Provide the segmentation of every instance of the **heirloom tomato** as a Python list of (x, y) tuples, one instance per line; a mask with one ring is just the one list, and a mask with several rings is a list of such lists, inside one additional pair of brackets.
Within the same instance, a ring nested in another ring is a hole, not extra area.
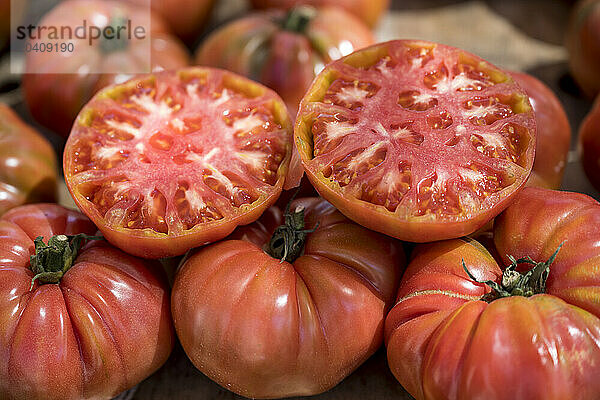
[(56, 198), (58, 173), (55, 152), (49, 142), (39, 133), (20, 119), (18, 115), (6, 104), (0, 102), (0, 216), (11, 208), (22, 204), (43, 201), (53, 202)]
[(81, 248), (88, 235), (95, 233), (96, 227), (81, 213), (53, 204), (37, 204), (17, 207), (6, 213), (0, 220), (0, 399), (51, 399), (108, 399), (140, 382), (160, 367), (168, 357), (175, 341), (170, 316), (168, 286), (158, 266), (126, 254), (102, 241), (92, 241)]
[(560, 101), (548, 86), (536, 78), (528, 74), (519, 72), (511, 72), (512, 76), (528, 95), (535, 114), (537, 124), (536, 153), (531, 175), (526, 185), (555, 189), (560, 188), (571, 140), (571, 128), (565, 111)]
[(126, 252), (146, 258), (157, 258), (179, 255), (194, 247), (226, 237), (238, 226), (254, 222), (279, 197), (288, 166), (291, 149), (292, 125), (284, 103), (274, 92), (257, 83), (227, 71), (199, 67), (138, 76), (130, 81), (102, 89), (81, 111), (66, 144), (64, 155), (64, 172), (67, 185), (76, 203), (96, 224), (109, 241)]
[[(188, 65), (189, 55), (182, 43), (169, 32), (165, 24), (157, 15), (151, 15), (152, 25), (149, 20), (150, 13), (142, 8), (116, 1), (88, 0), (69, 0), (59, 4), (43, 17), (39, 25), (50, 27), (70, 27), (74, 29), (85, 21), (100, 28), (124, 26), (124, 21), (131, 20), (131, 26), (147, 28), (145, 40), (127, 40), (124, 35), (122, 40), (101, 38), (90, 43), (88, 38), (84, 39), (60, 40), (62, 44), (72, 43), (74, 50), (61, 52), (51, 51), (31, 51), (25, 54), (25, 72), (22, 83), (26, 102), (32, 115), (38, 122), (61, 135), (67, 136), (80, 109), (98, 90), (109, 84), (122, 82), (139, 72), (146, 70), (146, 72), (178, 68)], [(30, 43), (39, 45), (46, 42), (49, 35), (48, 31), (42, 31), (42, 37)], [(90, 71), (106, 71), (106, 73), (90, 73)]]
[(528, 179), (534, 159), (536, 126), (534, 114), (527, 96), (508, 73), (465, 51), (444, 45), (424, 41), (400, 40), (375, 45), (330, 63), (317, 77), (302, 101), (295, 128), (295, 141), (307, 176), (319, 193), (343, 213), (363, 226), (403, 240), (422, 242), (453, 238), (474, 232), (503, 210)]
[(582, 164), (585, 174), (596, 190), (600, 190), (600, 96), (590, 111), (586, 116), (580, 126), (578, 135), (579, 149)]
[(393, 373), (407, 391), (417, 399), (556, 400), (568, 399), (591, 400), (600, 398), (600, 277), (597, 270), (600, 257), (600, 204), (587, 195), (529, 187), (518, 194), (512, 204), (495, 219), (494, 243), (501, 262), (497, 262), (488, 250), (475, 240), (467, 238), (417, 245), (399, 288), (396, 304), (387, 317), (385, 331), (389, 365)]
[(238, 228), (228, 239), (200, 249), (188, 256), (176, 276), (172, 294), (172, 313), (177, 334), (187, 355), (198, 369), (227, 389), (251, 398), (276, 398), (320, 393), (336, 385), (375, 352), (382, 343), (383, 323), (404, 265), (404, 255), (400, 242), (357, 225), (346, 218), (321, 198), (304, 198), (293, 202), (291, 208), (284, 213), (277, 207), (271, 208), (254, 224)]
[(566, 45), (569, 55), (569, 67), (572, 75), (586, 96), (592, 98), (600, 92), (600, 0), (580, 0), (575, 6), (572, 12), (567, 29), (566, 40)]
[(332, 6), (341, 7), (366, 23), (369, 27), (373, 27), (378, 21), (380, 17), (389, 7), (390, 0), (251, 0), (252, 5), (256, 8), (278, 8), (288, 10), (295, 6), (304, 4), (317, 7), (328, 6)]
[(224, 68), (261, 82), (276, 91), (286, 102), (292, 114), (295, 115), (300, 101), (315, 76), (328, 62), (348, 54), (357, 49), (374, 43), (373, 35), (360, 20), (338, 8), (328, 7), (317, 9), (306, 7), (297, 7), (287, 12), (270, 10), (265, 12), (259, 12), (232, 22), (213, 33), (202, 43), (197, 52), (196, 60), (198, 64)]
[[(172, 31), (179, 37), (188, 43), (194, 41), (199, 33), (203, 30), (214, 5), (216, 0), (151, 0), (151, 9), (162, 16), (164, 20), (168, 23)], [(149, 0), (124, 0), (130, 3), (138, 4), (143, 6), (148, 4)]]

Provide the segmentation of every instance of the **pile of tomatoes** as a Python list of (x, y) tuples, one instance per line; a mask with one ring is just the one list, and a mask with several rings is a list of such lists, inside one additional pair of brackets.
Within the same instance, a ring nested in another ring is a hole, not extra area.
[[(177, 339), (196, 368), (226, 389), (250, 398), (276, 398), (319, 394), (336, 386), (385, 344), (390, 369), (404, 389), (417, 399), (600, 399), (600, 203), (587, 195), (559, 191), (572, 133), (560, 102), (548, 87), (530, 75), (504, 70), (462, 49), (422, 40), (398, 40), (375, 44), (370, 29), (388, 6), (388, 1), (252, 0), (260, 10), (218, 28), (200, 42), (193, 66), (186, 47), (195, 41), (214, 4), (213, 0), (172, 2), (152, 1), (151, 58), (146, 66), (135, 45), (100, 43), (65, 59), (81, 73), (63, 75), (52, 54), (28, 53), (23, 84), (24, 98), (35, 120), (66, 138), (62, 167), (65, 182), (80, 212), (55, 204), (59, 174), (52, 146), (4, 104), (0, 110), (0, 399), (50, 399), (111, 398), (143, 381), (165, 363)], [(572, 74), (588, 97), (600, 92), (597, 68), (600, 64), (600, 0), (583, 0), (576, 6), (568, 37)], [(42, 19), (46, 25), (69, 25), (83, 19), (109, 22), (142, 13), (138, 1), (64, 0)], [(600, 188), (600, 99), (578, 132), (582, 162), (593, 184)], [(153, 71), (146, 74), (86, 73), (91, 62), (109, 69), (128, 64)], [(167, 272), (158, 259), (178, 260), (176, 270)]]

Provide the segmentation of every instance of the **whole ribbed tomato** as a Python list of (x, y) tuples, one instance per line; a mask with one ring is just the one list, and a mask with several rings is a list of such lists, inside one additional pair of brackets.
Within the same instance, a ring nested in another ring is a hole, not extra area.
[(536, 130), (535, 116), (528, 97), (507, 72), (463, 50), (431, 42), (412, 40), (395, 40), (362, 49), (327, 65), (314, 81), (302, 101), (294, 129), (295, 143), (307, 176), (317, 191), (348, 217), (366, 227), (402, 240), (422, 242), (454, 238), (473, 233), (501, 212), (527, 181), (534, 161)]
[(65, 146), (63, 167), (66, 182), (75, 202), (84, 213), (90, 217), (110, 242), (128, 253), (147, 258), (158, 258), (183, 254), (191, 248), (224, 238), (238, 226), (254, 222), (279, 197), (290, 159), (292, 135), (291, 121), (283, 101), (271, 90), (253, 81), (227, 71), (203, 67), (195, 67), (138, 76), (122, 84), (110, 86), (100, 91), (81, 111)]
[(302, 97), (317, 73), (329, 62), (373, 43), (374, 39), (368, 28), (357, 18), (338, 8), (326, 7), (319, 9), (308, 7), (297, 7), (288, 12), (274, 11), (258, 12), (227, 24), (210, 35), (197, 50), (196, 60), (198, 64), (227, 69), (258, 81), (275, 90), (284, 100), (294, 116)]
[[(43, 17), (38, 25), (42, 26), (61, 27), (65, 26), (74, 29), (85, 21), (100, 28), (108, 26), (118, 27), (125, 26), (130, 19), (132, 27), (144, 27), (148, 39), (142, 40), (95, 40), (91, 46), (86, 39), (61, 40), (60, 43), (73, 43), (75, 51), (54, 52), (31, 51), (26, 53), (25, 64), (25, 73), (22, 80), (25, 99), (31, 113), (38, 122), (63, 136), (68, 135), (78, 113), (85, 103), (100, 89), (110, 84), (123, 82), (136, 73), (173, 69), (185, 66), (190, 62), (188, 52), (178, 39), (171, 34), (166, 25), (158, 15), (151, 15), (147, 10), (118, 1), (86, 0), (72, 0), (62, 2)], [(33, 43), (41, 44), (47, 41), (47, 30), (43, 37)], [(106, 71), (106, 73), (89, 73), (91, 72)], [(152, 19), (151, 25), (148, 16)]]
[(279, 208), (270, 208), (257, 223), (239, 228), (227, 240), (204, 247), (187, 258), (176, 276), (172, 294), (172, 310), (176, 331), (186, 353), (196, 367), (225, 388), (251, 398), (276, 398), (320, 393), (336, 385), (375, 352), (382, 343), (384, 319), (404, 265), (404, 254), (400, 243), (351, 222), (322, 198), (307, 198), (294, 201), (285, 216)]
[(530, 187), (524, 189), (515, 200), (495, 221), (494, 243), (501, 260), (499, 264), (486, 248), (473, 239), (458, 239), (417, 246), (401, 283), (396, 304), (387, 317), (385, 330), (389, 365), (396, 378), (416, 399), (557, 400), (567, 399), (592, 400), (600, 398), (600, 277), (597, 269), (600, 258), (600, 203), (585, 195)]
[(572, 11), (567, 29), (566, 38), (566, 46), (569, 53), (569, 67), (572, 75), (586, 96), (592, 98), (600, 92), (600, 0), (580, 0), (575, 6)]
[(55, 152), (49, 142), (39, 133), (20, 119), (18, 115), (6, 104), (0, 102), (0, 216), (11, 208), (26, 203), (45, 201), (51, 202), (56, 199), (58, 172)]
[(0, 398), (9, 400), (26, 399), (33, 400), (108, 399), (140, 382), (160, 367), (170, 354), (174, 341), (169, 305), (168, 286), (157, 265), (130, 256), (102, 241), (94, 241), (82, 247), (88, 235), (94, 234), (96, 227), (83, 214), (52, 204), (34, 204), (11, 209), (0, 220)]
[(520, 72), (510, 72), (519, 85), (523, 88), (529, 97), (537, 121), (536, 153), (531, 175), (526, 185), (555, 189), (560, 188), (571, 140), (571, 128), (565, 111), (560, 101), (550, 88), (536, 78), (528, 74)]
[(381, 15), (388, 9), (390, 0), (251, 0), (252, 5), (257, 8), (279, 8), (288, 10), (295, 6), (303, 4), (317, 7), (326, 6), (334, 6), (342, 8), (364, 21), (369, 27), (373, 27), (378, 21)]

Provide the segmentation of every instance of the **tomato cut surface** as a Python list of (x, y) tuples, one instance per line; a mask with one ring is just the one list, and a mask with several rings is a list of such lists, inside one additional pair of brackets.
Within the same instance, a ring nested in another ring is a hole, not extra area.
[(424, 41), (392, 41), (361, 50), (328, 65), (316, 79), (302, 102), (295, 129), (295, 140), (308, 177), (319, 192), (345, 214), (366, 227), (405, 240), (420, 242), (444, 239), (472, 233), (504, 209), (510, 199), (526, 181), (531, 171), (535, 148), (535, 118), (527, 96), (507, 73), (479, 58), (460, 49)]
[(65, 148), (64, 165), (66, 182), (77, 204), (97, 225), (109, 241), (131, 254), (153, 258), (182, 254), (190, 248), (225, 237), (238, 225), (251, 223), (278, 198), (288, 166), (291, 144), (291, 123), (284, 104), (275, 93), (261, 85), (229, 72), (207, 68), (192, 68), (177, 71), (146, 75), (101, 91), (84, 108), (79, 115)]

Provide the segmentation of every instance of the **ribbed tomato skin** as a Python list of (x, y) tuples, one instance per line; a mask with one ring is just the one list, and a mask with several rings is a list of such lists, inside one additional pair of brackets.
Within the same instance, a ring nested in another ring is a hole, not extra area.
[(600, 204), (586, 195), (526, 187), (496, 220), (494, 231), (495, 246), (505, 266), (510, 263), (508, 255), (518, 258), (529, 256), (536, 261), (545, 261), (563, 244), (551, 266), (545, 293), (530, 297), (514, 296), (494, 300), (488, 303), (480, 299), (490, 288), (469, 278), (463, 268), (462, 261), (477, 279), (499, 281), (503, 269), (487, 249), (473, 239), (459, 239), (420, 245), (416, 249), (400, 285), (397, 302), (386, 319), (386, 343), (390, 368), (402, 385), (417, 399), (570, 399), (597, 399), (600, 395), (600, 383), (597, 378), (600, 371), (600, 278), (597, 273), (597, 263), (600, 256), (598, 234), (595, 228), (600, 220)]
[(82, 249), (71, 267), (57, 284), (32, 284), (33, 273), (30, 268), (30, 256), (34, 250), (33, 239), (43, 235), (45, 243), (53, 235), (95, 234), (97, 228), (81, 213), (53, 204), (33, 204), (12, 209), (0, 219), (0, 399), (109, 399), (142, 381), (159, 368), (168, 358), (174, 343), (169, 304), (168, 285), (159, 266), (126, 254), (103, 241), (93, 241)]
[(292, 210), (302, 205), (306, 212), (307, 230), (319, 223), (317, 230), (309, 234), (302, 255), (293, 262), (281, 262), (265, 253), (263, 247), (277, 226), (283, 222), (282, 211), (273, 206), (255, 223), (238, 229), (226, 240), (202, 248), (187, 258), (176, 276), (172, 294), (172, 311), (177, 334), (187, 355), (198, 369), (224, 387), (244, 396), (254, 398), (275, 398), (318, 394), (336, 385), (373, 354), (382, 343), (384, 318), (394, 294), (404, 263), (404, 254), (400, 243), (352, 223), (321, 198), (305, 198), (292, 202)]

